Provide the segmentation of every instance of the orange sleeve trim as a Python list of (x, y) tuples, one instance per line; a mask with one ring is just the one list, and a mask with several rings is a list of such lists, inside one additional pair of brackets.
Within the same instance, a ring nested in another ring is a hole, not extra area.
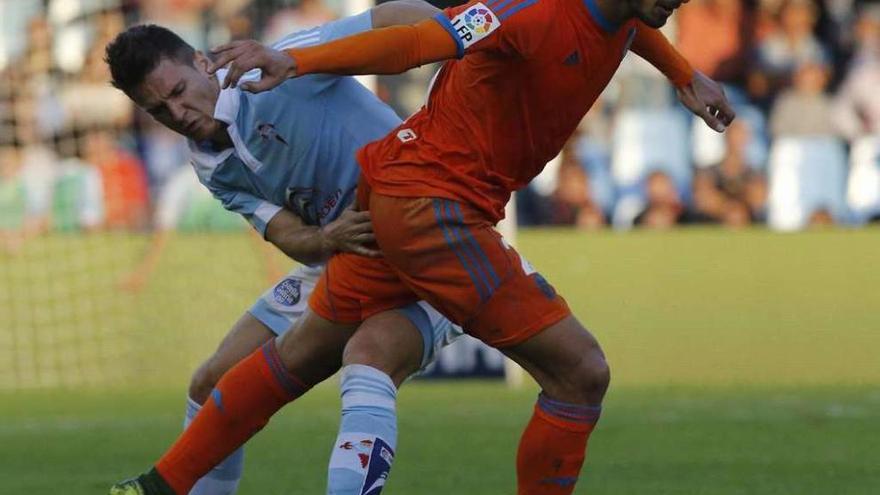
[(397, 74), (415, 67), (456, 57), (458, 50), (457, 43), (443, 26), (435, 20), (427, 19), (415, 25), (395, 26), (368, 31), (320, 45), (302, 48), (289, 49), (285, 51), (296, 63), (298, 75), (321, 73), (348, 75), (373, 74)]
[(651, 28), (640, 23), (631, 50), (646, 60), (663, 73), (677, 88), (690, 84), (694, 75), (694, 70), (686, 59), (679, 53), (659, 30)]

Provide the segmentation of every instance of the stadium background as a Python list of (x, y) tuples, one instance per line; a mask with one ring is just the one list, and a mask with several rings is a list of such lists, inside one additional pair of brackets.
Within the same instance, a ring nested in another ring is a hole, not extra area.
[[(879, 269), (880, 157), (880, 11), (872, 4), (847, 0), (783, 1), (691, 0), (666, 30), (696, 67), (723, 81), (743, 122), (724, 138), (706, 131), (675, 105), (674, 94), (659, 74), (632, 55), (563, 153), (517, 201), (519, 248), (568, 298), (574, 310), (604, 342), (615, 378), (581, 493), (874, 493), (880, 484), (880, 455), (870, 439), (880, 435)], [(108, 84), (102, 46), (126, 25), (145, 21), (166, 25), (200, 48), (241, 36), (270, 40), (360, 7), (351, 3), (273, 0), (0, 0), (0, 446), (0, 493), (47, 493), (98, 493), (117, 478), (142, 470), (177, 433), (188, 376), (253, 299), (292, 266), (199, 188), (181, 139), (155, 125)], [(536, 388), (507, 389), (498, 380), (415, 382), (401, 395), (401, 455), (387, 493), (511, 493), (513, 451)], [(325, 454), (335, 432), (338, 404), (332, 382), (283, 414), (253, 447), (242, 493), (321, 492)], [(377, 78), (376, 89), (403, 116), (420, 106), (433, 66), (401, 76)], [(435, 374), (499, 374), (504, 363), (497, 354), (469, 342), (444, 355)]]

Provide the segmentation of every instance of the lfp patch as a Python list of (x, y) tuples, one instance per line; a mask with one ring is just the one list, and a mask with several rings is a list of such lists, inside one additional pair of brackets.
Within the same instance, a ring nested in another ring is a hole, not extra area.
[(495, 30), (501, 26), (499, 18), (487, 7), (482, 3), (478, 3), (454, 18), (451, 23), (463, 45), (465, 49), (485, 38)]
[(286, 278), (275, 286), (273, 293), (274, 300), (278, 303), (285, 306), (295, 306), (300, 301), (301, 295), (301, 280), (290, 278)]

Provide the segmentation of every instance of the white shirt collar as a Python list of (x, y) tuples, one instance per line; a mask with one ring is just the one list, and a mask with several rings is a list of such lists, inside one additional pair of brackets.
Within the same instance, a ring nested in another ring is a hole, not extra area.
[[(241, 90), (236, 87), (221, 90), (215, 107), (214, 118), (228, 125), (227, 132), (233, 144), (233, 148), (229, 148), (219, 152), (205, 149), (192, 140), (187, 140), (192, 154), (192, 159), (197, 172), (202, 177), (209, 177), (216, 167), (234, 153), (252, 170), (256, 172), (263, 166), (248, 150), (238, 132), (237, 121), (241, 98)], [(258, 69), (247, 73), (240, 79), (239, 83), (248, 81), (259, 80), (261, 73)], [(218, 82), (222, 85), (229, 70), (221, 68), (217, 73)]]
[[(195, 140), (187, 139), (194, 165), (197, 171), (210, 173), (220, 163), (227, 159), (235, 151), (232, 147), (221, 151), (215, 151), (201, 147)], [(221, 90), (215, 105), (214, 118), (230, 126), (234, 126), (238, 115), (241, 91), (236, 87)], [(228, 73), (228, 69), (219, 69), (216, 74), (221, 87)]]

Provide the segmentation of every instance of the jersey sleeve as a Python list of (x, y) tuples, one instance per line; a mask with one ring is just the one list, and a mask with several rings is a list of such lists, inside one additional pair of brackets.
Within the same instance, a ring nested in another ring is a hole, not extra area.
[(224, 208), (241, 215), (265, 238), (267, 225), (283, 207), (274, 204), (242, 191), (237, 191), (226, 189), (215, 185), (205, 184), (215, 197), (220, 200)]
[[(364, 32), (369, 31), (373, 28), (372, 23), (372, 14), (369, 9), (359, 14), (335, 20), (314, 28), (294, 33), (289, 35), (273, 45), (274, 49), (281, 51), (320, 45), (339, 39), (344, 38)], [(341, 76), (333, 74), (312, 74), (305, 77), (316, 83), (316, 89), (320, 90), (331, 85)]]
[(481, 51), (496, 51), (513, 56), (528, 57), (534, 53), (550, 27), (550, 22), (539, 0), (473, 0), (463, 5), (446, 9), (434, 18), (443, 26), (457, 43), (459, 58), (469, 53)]
[(317, 45), (363, 32), (372, 29), (372, 13), (368, 10), (359, 14), (339, 19), (313, 28), (292, 33), (274, 44), (273, 48), (280, 50)]

